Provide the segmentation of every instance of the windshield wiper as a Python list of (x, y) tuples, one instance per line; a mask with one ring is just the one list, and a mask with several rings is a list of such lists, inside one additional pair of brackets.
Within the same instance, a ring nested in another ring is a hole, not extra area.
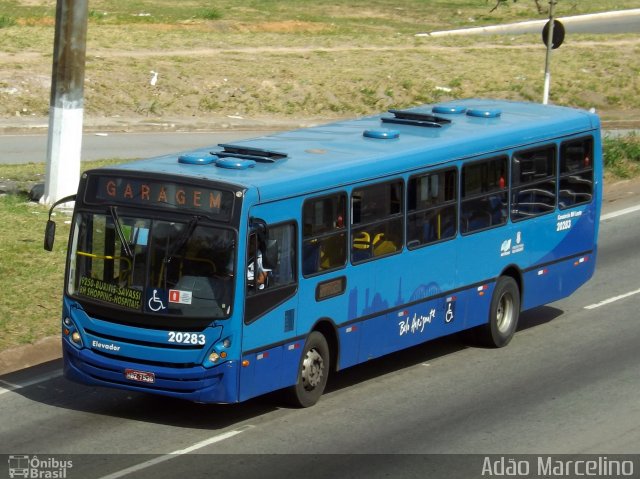
[(117, 208), (114, 206), (110, 206), (109, 209), (110, 214), (114, 223), (115, 228), (117, 233), (120, 240), (126, 256), (131, 259), (134, 257), (131, 247), (127, 240), (125, 238), (117, 212)]
[(169, 263), (173, 257), (183, 249), (188, 241), (190, 239), (196, 228), (200, 219), (198, 216), (193, 216), (187, 226), (182, 233), (173, 244), (170, 250), (168, 250), (165, 259), (165, 263)]

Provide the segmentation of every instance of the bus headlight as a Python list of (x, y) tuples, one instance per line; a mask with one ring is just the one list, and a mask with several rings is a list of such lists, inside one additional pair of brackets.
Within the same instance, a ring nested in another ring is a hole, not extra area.
[(62, 321), (62, 330), (63, 336), (69, 339), (70, 343), (79, 348), (83, 347), (82, 338), (77, 327), (73, 321), (70, 317), (66, 316)]
[(231, 346), (231, 339), (228, 337), (215, 343), (208, 355), (204, 363), (204, 367), (210, 367), (220, 363), (222, 359), (223, 360), (227, 359), (228, 355), (227, 349)]
[(213, 351), (209, 356), (209, 361), (213, 362), (211, 363), (215, 363), (220, 359), (226, 359), (228, 354), (224, 351), (223, 351), (219, 353), (217, 351)]

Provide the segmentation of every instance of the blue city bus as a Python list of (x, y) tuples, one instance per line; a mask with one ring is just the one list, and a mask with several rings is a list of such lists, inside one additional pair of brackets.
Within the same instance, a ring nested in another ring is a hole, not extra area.
[[(588, 280), (594, 273), (602, 189), (601, 123), (594, 113), (564, 107), (495, 100), (471, 99), (423, 106), (267, 136), (84, 172), (76, 195), (68, 251), (61, 325), (65, 377), (82, 383), (164, 395), (205, 403), (234, 403), (282, 389), (293, 404), (306, 408), (319, 400), (330, 373), (459, 331), (490, 347), (506, 346), (517, 328), (519, 313), (566, 297)], [(55, 224), (49, 219), (44, 247), (52, 249)]]

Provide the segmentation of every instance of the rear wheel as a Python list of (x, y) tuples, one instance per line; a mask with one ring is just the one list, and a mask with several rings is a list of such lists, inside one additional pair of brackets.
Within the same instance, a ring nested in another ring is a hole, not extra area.
[(520, 293), (519, 288), (515, 280), (511, 277), (507, 276), (503, 276), (498, 279), (491, 301), (488, 323), (477, 329), (477, 339), (484, 345), (499, 348), (507, 345), (511, 340), (517, 328), (520, 308)]
[(319, 399), (323, 393), (327, 382), (330, 365), (330, 357), (328, 344), (324, 336), (320, 332), (314, 331), (308, 337), (302, 355), (299, 367), (298, 374), (297, 383), (287, 390), (287, 398), (291, 404), (297, 407), (309, 407), (314, 405)]

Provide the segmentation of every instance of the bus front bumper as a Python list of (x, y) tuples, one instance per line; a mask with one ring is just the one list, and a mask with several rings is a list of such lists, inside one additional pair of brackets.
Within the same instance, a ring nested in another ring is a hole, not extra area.
[[(63, 339), (64, 374), (67, 379), (84, 384), (128, 390), (161, 395), (203, 403), (238, 403), (237, 388), (238, 369), (236, 361), (228, 361), (208, 369), (201, 366), (183, 367), (168, 367), (124, 361), (98, 354), (89, 349), (78, 349)], [(127, 371), (134, 372), (133, 376), (144, 379), (133, 380), (127, 378)]]

